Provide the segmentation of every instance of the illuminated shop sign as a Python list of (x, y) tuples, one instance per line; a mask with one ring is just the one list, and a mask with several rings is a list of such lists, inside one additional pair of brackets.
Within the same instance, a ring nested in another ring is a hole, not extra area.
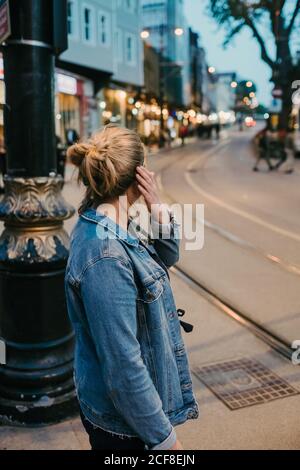
[(57, 88), (58, 92), (67, 94), (72, 95), (76, 95), (77, 93), (77, 80), (73, 77), (59, 73), (58, 75), (57, 73)]
[(4, 79), (4, 64), (3, 59), (4, 58), (0, 57), (0, 79)]

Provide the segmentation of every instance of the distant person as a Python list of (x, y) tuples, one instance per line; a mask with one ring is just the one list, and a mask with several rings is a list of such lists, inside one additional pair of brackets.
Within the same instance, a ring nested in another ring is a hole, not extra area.
[(239, 116), (238, 121), (239, 130), (242, 132), (244, 129), (244, 120), (243, 116)]
[(198, 124), (197, 129), (197, 134), (199, 139), (203, 138), (203, 136), (205, 132), (205, 128), (203, 123), (199, 123), (201, 124)]
[(207, 126), (207, 138), (210, 140), (212, 138), (213, 126), (214, 125), (210, 124), (208, 125)]
[(259, 141), (258, 142), (258, 156), (255, 165), (253, 169), (255, 172), (259, 171), (259, 164), (261, 160), (265, 160), (267, 164), (270, 172), (271, 171), (275, 168), (272, 165), (270, 158), (269, 145), (269, 143), (267, 133), (268, 129), (266, 128), (262, 130), (258, 136)]
[(78, 132), (74, 129), (70, 129), (72, 128), (66, 130), (66, 137), (67, 145), (69, 146), (74, 144), (78, 142), (79, 140), (79, 136)]
[(289, 128), (287, 132), (283, 138), (284, 144), (284, 156), (278, 163), (275, 168), (280, 168), (284, 163), (284, 172), (287, 174), (291, 174), (294, 172), (295, 158), (296, 149), (295, 136), (295, 132), (293, 128)]
[(179, 132), (179, 136), (181, 140), (182, 144), (182, 146), (185, 146), (185, 141), (187, 137), (188, 133), (188, 127), (183, 124), (180, 127)]
[(6, 154), (6, 150), (4, 140), (2, 137), (0, 140), (0, 169), (1, 177), (0, 194), (3, 194), (4, 192), (4, 177), (7, 171), (6, 158), (7, 158)]
[(61, 139), (57, 134), (56, 137), (56, 146), (57, 166), (57, 170), (58, 174), (62, 176), (64, 180), (65, 174), (66, 154), (66, 149), (65, 144), (64, 146)]
[(280, 129), (277, 134), (277, 140), (273, 143), (274, 148), (274, 152), (276, 155), (278, 159), (278, 163), (274, 166), (274, 169), (277, 170), (282, 167), (282, 166), (287, 160), (286, 144), (287, 140), (287, 136), (288, 132), (284, 129)]
[(172, 142), (172, 138), (171, 131), (169, 128), (165, 130), (164, 134), (164, 138), (168, 148), (171, 148)]
[(215, 125), (216, 138), (219, 140), (220, 138), (221, 126), (220, 122), (217, 122)]

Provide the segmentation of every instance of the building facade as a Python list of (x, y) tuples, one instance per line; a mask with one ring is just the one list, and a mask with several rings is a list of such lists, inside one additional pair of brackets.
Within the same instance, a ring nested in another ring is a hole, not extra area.
[(149, 33), (147, 40), (156, 50), (160, 51), (169, 62), (164, 73), (166, 82), (170, 78), (177, 74), (180, 80), (180, 85), (177, 98), (178, 103), (184, 106), (189, 106), (191, 99), (190, 70), (189, 51), (189, 30), (184, 13), (184, 0), (142, 0), (142, 18), (143, 30)]
[(236, 103), (236, 89), (231, 86), (236, 80), (237, 76), (235, 72), (226, 72), (222, 73), (211, 73), (211, 82), (209, 86), (209, 91), (208, 93), (212, 108), (212, 110), (220, 116), (221, 115), (231, 113), (235, 109)]
[(69, 48), (57, 61), (56, 98), (56, 132), (62, 141), (66, 142), (66, 131), (73, 128), (79, 136), (87, 137), (96, 129), (108, 122), (134, 126), (134, 116), (130, 112), (128, 121), (128, 103), (144, 84), (143, 61), (143, 45), (140, 37), (141, 25), (141, 5), (139, 0), (68, 0), (68, 24)]

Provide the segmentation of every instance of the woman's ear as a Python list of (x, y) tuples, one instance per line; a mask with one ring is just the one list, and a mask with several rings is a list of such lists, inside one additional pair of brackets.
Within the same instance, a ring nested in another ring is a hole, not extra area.
[(138, 182), (136, 181), (134, 181), (127, 191), (127, 197), (130, 205), (132, 205), (140, 198), (141, 194), (138, 188)]

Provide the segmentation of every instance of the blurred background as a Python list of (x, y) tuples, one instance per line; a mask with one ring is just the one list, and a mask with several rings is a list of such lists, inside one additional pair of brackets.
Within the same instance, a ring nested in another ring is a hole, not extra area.
[[(300, 148), (300, 0), (49, 0), (0, 0), (0, 164), (1, 178), (0, 221), (0, 449), (84, 449), (89, 447), (79, 421), (72, 376), (74, 336), (67, 317), (63, 285), (70, 235), (78, 216), (76, 211), (85, 189), (76, 182), (76, 171), (66, 159), (67, 147), (109, 123), (136, 129), (149, 151), (148, 166), (156, 173), (161, 199), (169, 204), (188, 205), (195, 234), (204, 228), (205, 240), (202, 250), (186, 249), (187, 236), (183, 240), (180, 261), (170, 274), (178, 306), (185, 309), (195, 329), (186, 339), (195, 389), (202, 413), (201, 419), (179, 428), (178, 434), (186, 449), (298, 449), (300, 441), (299, 413), (300, 313), (299, 283), (300, 269), (300, 220), (299, 216)], [(205, 216), (200, 218), (196, 210), (197, 204), (204, 204)]]

